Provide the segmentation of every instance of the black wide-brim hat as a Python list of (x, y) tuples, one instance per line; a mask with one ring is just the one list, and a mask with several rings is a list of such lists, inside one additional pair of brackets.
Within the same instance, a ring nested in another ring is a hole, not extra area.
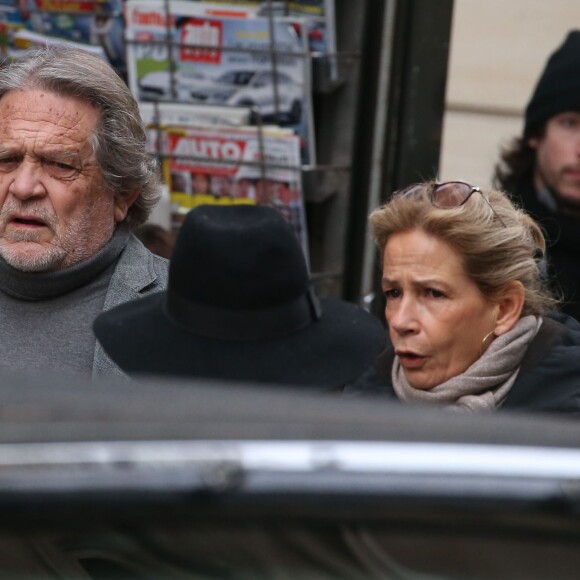
[(311, 386), (327, 389), (337, 388), (355, 379), (369, 367), (386, 344), (386, 331), (378, 318), (355, 305), (341, 300), (317, 297), (312, 287), (302, 249), (292, 229), (276, 209), (257, 206), (206, 206), (197, 207), (188, 214), (179, 232), (170, 264), (168, 290), (126, 303), (100, 315), (94, 323), (95, 334), (109, 356), (129, 375), (165, 375)]

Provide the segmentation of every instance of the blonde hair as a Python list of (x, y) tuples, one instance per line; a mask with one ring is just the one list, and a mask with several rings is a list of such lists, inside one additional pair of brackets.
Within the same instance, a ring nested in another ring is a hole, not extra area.
[(520, 281), (525, 291), (525, 300), (522, 315), (540, 314), (556, 306), (558, 300), (551, 294), (542, 276), (542, 262), (546, 247), (546, 243), (541, 227), (521, 209), (515, 206), (504, 192), (493, 189), (481, 189), (481, 193), (473, 193), (466, 203), (458, 207), (441, 209), (434, 206), (430, 200), (435, 182), (425, 182), (409, 195), (395, 194), (388, 202), (373, 211), (370, 216), (371, 232), (382, 260), (385, 247), (392, 234), (418, 229), (445, 242), (458, 251), (462, 258), (466, 273), (476, 284), (485, 297), (491, 300), (498, 300), (511, 281)]

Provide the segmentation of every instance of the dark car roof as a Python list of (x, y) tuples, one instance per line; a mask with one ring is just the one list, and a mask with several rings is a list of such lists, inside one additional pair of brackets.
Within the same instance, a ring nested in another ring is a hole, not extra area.
[(302, 392), (292, 388), (155, 379), (140, 382), (83, 380), (51, 376), (3, 375), (0, 381), (0, 572), (11, 578), (51, 577), (156, 578), (278, 578), (357, 579), (441, 577), (450, 578), (575, 578), (580, 564), (578, 507), (580, 503), (580, 428), (576, 420), (560, 417), (496, 414), (476, 415), (390, 403), (379, 399), (359, 399)]
[(343, 397), (336, 394), (321, 394), (275, 385), (231, 384), (205, 380), (173, 381), (162, 378), (138, 381), (110, 380), (93, 381), (59, 376), (28, 377), (20, 375), (4, 374), (0, 379), (2, 402), (0, 409), (0, 442), (68, 439), (75, 440), (130, 438), (203, 438), (282, 439), (410, 441), (428, 441), (570, 447), (580, 447), (580, 424), (577, 419), (559, 416), (508, 413), (479, 415), (389, 402), (376, 398)]

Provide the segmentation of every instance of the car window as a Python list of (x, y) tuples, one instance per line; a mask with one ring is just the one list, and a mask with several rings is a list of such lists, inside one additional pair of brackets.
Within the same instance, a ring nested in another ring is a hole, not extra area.
[(251, 80), (255, 72), (249, 71), (230, 71), (217, 78), (218, 82), (243, 86), (248, 84)]
[(278, 85), (279, 84), (288, 84), (292, 82), (291, 78), (288, 76), (282, 73), (278, 73), (276, 78), (277, 78)]
[(245, 71), (237, 74), (236, 77), (235, 84), (240, 85), (246, 85), (250, 83), (255, 73), (251, 71)]
[(273, 76), (271, 72), (262, 72), (256, 76), (254, 84), (255, 87), (260, 87), (272, 84), (273, 82)]

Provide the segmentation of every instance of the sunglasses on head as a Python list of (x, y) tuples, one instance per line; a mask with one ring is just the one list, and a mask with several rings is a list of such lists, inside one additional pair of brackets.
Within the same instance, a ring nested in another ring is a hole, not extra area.
[[(480, 189), (462, 181), (452, 181), (439, 184), (435, 183), (431, 183), (430, 200), (433, 206), (442, 209), (456, 208), (466, 203), (473, 193), (480, 193), (485, 201), (489, 206), (501, 224), (506, 227), (504, 223), (483, 194)], [(396, 192), (396, 195), (404, 197), (410, 196), (424, 188), (426, 184), (416, 183), (407, 186)]]

